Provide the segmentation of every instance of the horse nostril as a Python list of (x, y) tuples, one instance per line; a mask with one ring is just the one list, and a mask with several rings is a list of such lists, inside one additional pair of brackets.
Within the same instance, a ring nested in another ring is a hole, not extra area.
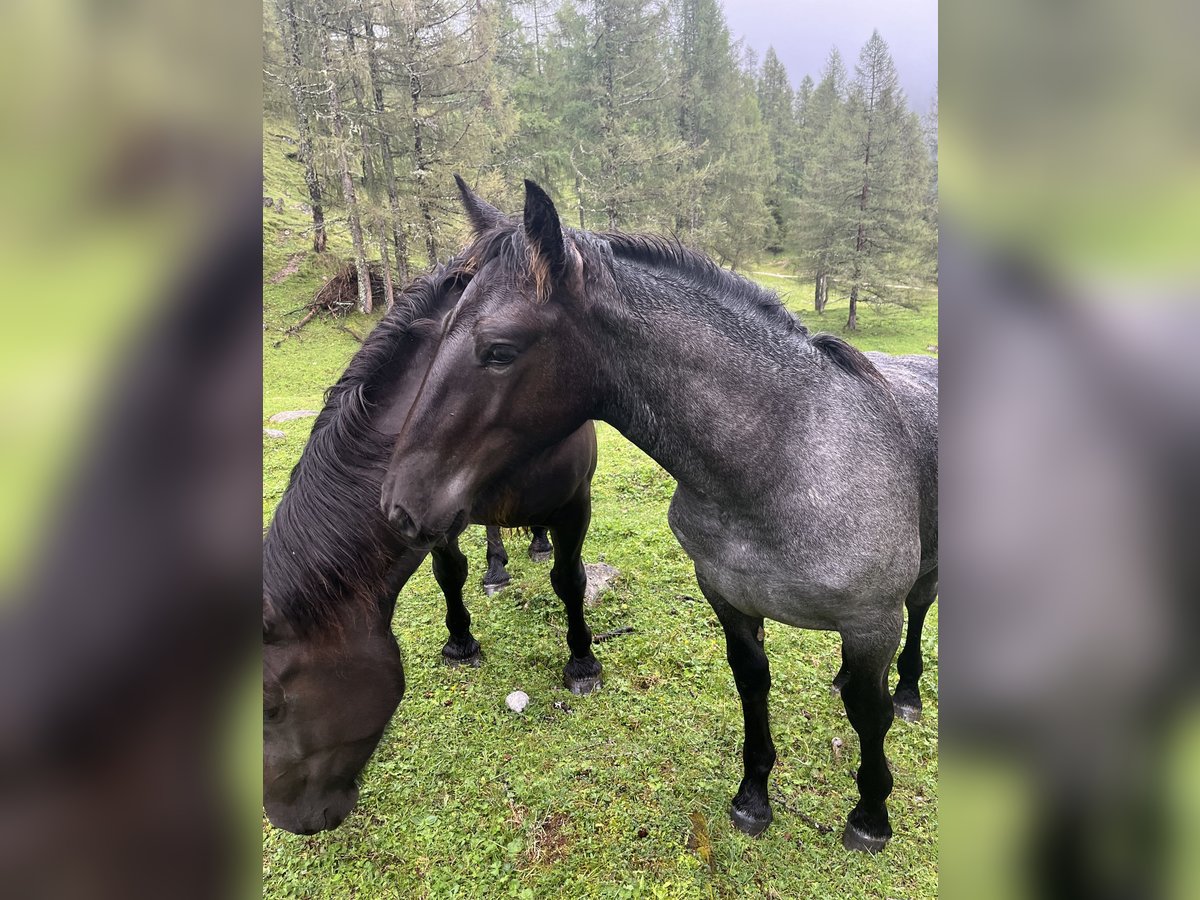
[(388, 518), (394, 529), (403, 537), (410, 540), (415, 539), (418, 534), (418, 530), (411, 516), (398, 504), (393, 503), (387, 511)]

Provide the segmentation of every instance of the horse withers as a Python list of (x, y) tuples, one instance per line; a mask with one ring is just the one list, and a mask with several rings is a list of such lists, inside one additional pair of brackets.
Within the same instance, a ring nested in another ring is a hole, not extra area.
[[(397, 433), (403, 425), (445, 319), (471, 275), (453, 263), (411, 283), (397, 305), (371, 334), (327, 397), (264, 541), (263, 670), (264, 724), (264, 807), (275, 826), (304, 835), (336, 827), (357, 803), (357, 780), (400, 702), (405, 688), (403, 659), (390, 625), (398, 593), (428, 554), (432, 556), (434, 577), (445, 595), (448, 638), (442, 652), (447, 663), (476, 663), (481, 654), (462, 595), (468, 567), (454, 534), (407, 541), (387, 521), (378, 507), (381, 484)], [(552, 552), (544, 529), (554, 538), (552, 583), (568, 609), (570, 657), (564, 676), (568, 687), (581, 694), (594, 689), (601, 675), (582, 610), (586, 580), (580, 554), (590, 517), (590, 483), (597, 459), (594, 427), (588, 422), (520, 461), (481, 489), (461, 521), (488, 524), (488, 593), (509, 581), (499, 526), (534, 525), (530, 557), (543, 560)]]
[(906, 599), (927, 608), (937, 565), (936, 361), (913, 358), (874, 361), (835, 336), (809, 333), (774, 295), (674, 242), (650, 237), (565, 230), (548, 195), (528, 181), (523, 222), (507, 219), (458, 182), (476, 233), (464, 254), (474, 274), (445, 331), (397, 444), (380, 495), (387, 516), (406, 534), (434, 535), (452, 530), (479, 489), (508, 465), (552, 443), (590, 419), (607, 420), (664, 467), (678, 482), (669, 513), (670, 526), (695, 565), (697, 581), (725, 630), (727, 655), (745, 712), (744, 776), (730, 808), (734, 825), (753, 835), (773, 820), (766, 784), (776, 756), (766, 713), (770, 676), (763, 620), (840, 632), (843, 650), (842, 699), (860, 741), (859, 800), (848, 816), (842, 843), (852, 849), (879, 851), (892, 834), (885, 802), (893, 787), (883, 743), (895, 712), (886, 677), (899, 641)]

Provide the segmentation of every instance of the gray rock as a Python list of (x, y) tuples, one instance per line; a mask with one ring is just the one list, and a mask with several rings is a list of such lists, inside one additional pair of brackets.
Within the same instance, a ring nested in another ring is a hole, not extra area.
[(606, 563), (584, 564), (587, 577), (587, 586), (585, 592), (585, 605), (590, 608), (597, 604), (601, 595), (611, 588), (612, 583), (619, 574), (619, 570)]
[(280, 412), (270, 416), (269, 421), (273, 423), (280, 423), (304, 418), (313, 417), (318, 415), (317, 411), (309, 410), (296, 410)]
[(527, 706), (530, 698), (524, 691), (517, 690), (510, 693), (505, 699), (505, 703), (509, 709), (518, 714), (522, 713)]
[(286, 438), (286, 433), (281, 430), (268, 428), (264, 428), (263, 433), (265, 437), (276, 439)]

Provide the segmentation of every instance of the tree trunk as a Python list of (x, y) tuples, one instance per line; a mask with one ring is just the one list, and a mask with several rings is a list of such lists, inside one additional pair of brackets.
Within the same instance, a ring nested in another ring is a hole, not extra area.
[[(436, 266), (438, 259), (437, 242), (431, 208), (427, 194), (428, 190), (423, 130), (420, 106), (422, 87), (420, 77), (414, 66), (410, 71), (409, 79), (413, 132), (414, 162), (417, 175), (416, 188), (418, 206), (424, 224), (426, 249), (430, 266)], [(415, 46), (416, 36), (414, 30), (409, 39), (409, 46), (412, 51), (411, 56), (415, 59)]]
[(818, 268), (815, 279), (814, 300), (814, 310), (819, 314), (823, 314), (827, 301), (827, 289), (828, 291), (827, 274), (823, 268)]
[(848, 331), (852, 331), (856, 330), (857, 324), (857, 314), (858, 286), (856, 283), (851, 289), (849, 304), (849, 314), (846, 327)]
[(385, 230), (381, 225), (377, 230), (378, 245), (380, 250), (384, 276), (387, 310), (391, 311), (394, 306), (394, 289), (391, 266), (390, 264)]
[(311, 131), (304, 95), (302, 79), (302, 63), (297, 19), (294, 0), (278, 0), (276, 7), (289, 70), (287, 79), (299, 136), (298, 157), (304, 168), (304, 177), (309, 196), (313, 223), (313, 250), (320, 253), (325, 252), (327, 241), (323, 208), (323, 199), (314, 164)]
[(357, 51), (353, 24), (348, 15), (346, 27), (346, 52), (349, 57), (347, 68), (351, 76), (352, 88), (355, 100), (355, 108), (358, 118), (358, 131), (361, 145), (363, 180), (369, 191), (375, 183), (373, 160), (368, 134), (366, 110), (364, 102), (364, 87), (352, 63)]
[(379, 77), (378, 60), (375, 50), (374, 23), (364, 13), (364, 23), (368, 69), (374, 110), (390, 216), (390, 224), (396, 260), (396, 271), (402, 282), (406, 283), (410, 279), (407, 239), (400, 207), (396, 182), (394, 161), (390, 144), (390, 139), (385, 120), (385, 108), (383, 90)]
[(365, 314), (370, 313), (373, 307), (370, 286), (369, 271), (366, 264), (363, 234), (346, 146), (345, 126), (340, 99), (332, 74), (326, 22), (321, 24), (320, 38), (322, 61), (330, 99), (332, 125), (341, 177), (343, 196), (347, 209), (352, 241), (358, 285), (359, 308)]

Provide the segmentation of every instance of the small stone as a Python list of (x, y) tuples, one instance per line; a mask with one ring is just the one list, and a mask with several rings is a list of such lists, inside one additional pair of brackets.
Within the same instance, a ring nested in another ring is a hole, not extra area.
[(612, 566), (602, 562), (584, 565), (587, 578), (587, 584), (584, 601), (587, 607), (592, 607), (596, 605), (601, 594), (610, 588), (612, 583), (619, 574), (619, 570)]
[(318, 415), (317, 411), (309, 410), (296, 410), (280, 412), (270, 416), (269, 421), (273, 423), (280, 423), (304, 418), (313, 417)]
[(263, 428), (263, 433), (265, 437), (276, 439), (281, 439), (286, 437), (286, 433), (279, 429)]
[(530, 698), (524, 691), (517, 690), (510, 693), (505, 699), (505, 703), (509, 709), (518, 714), (522, 713), (527, 706)]

